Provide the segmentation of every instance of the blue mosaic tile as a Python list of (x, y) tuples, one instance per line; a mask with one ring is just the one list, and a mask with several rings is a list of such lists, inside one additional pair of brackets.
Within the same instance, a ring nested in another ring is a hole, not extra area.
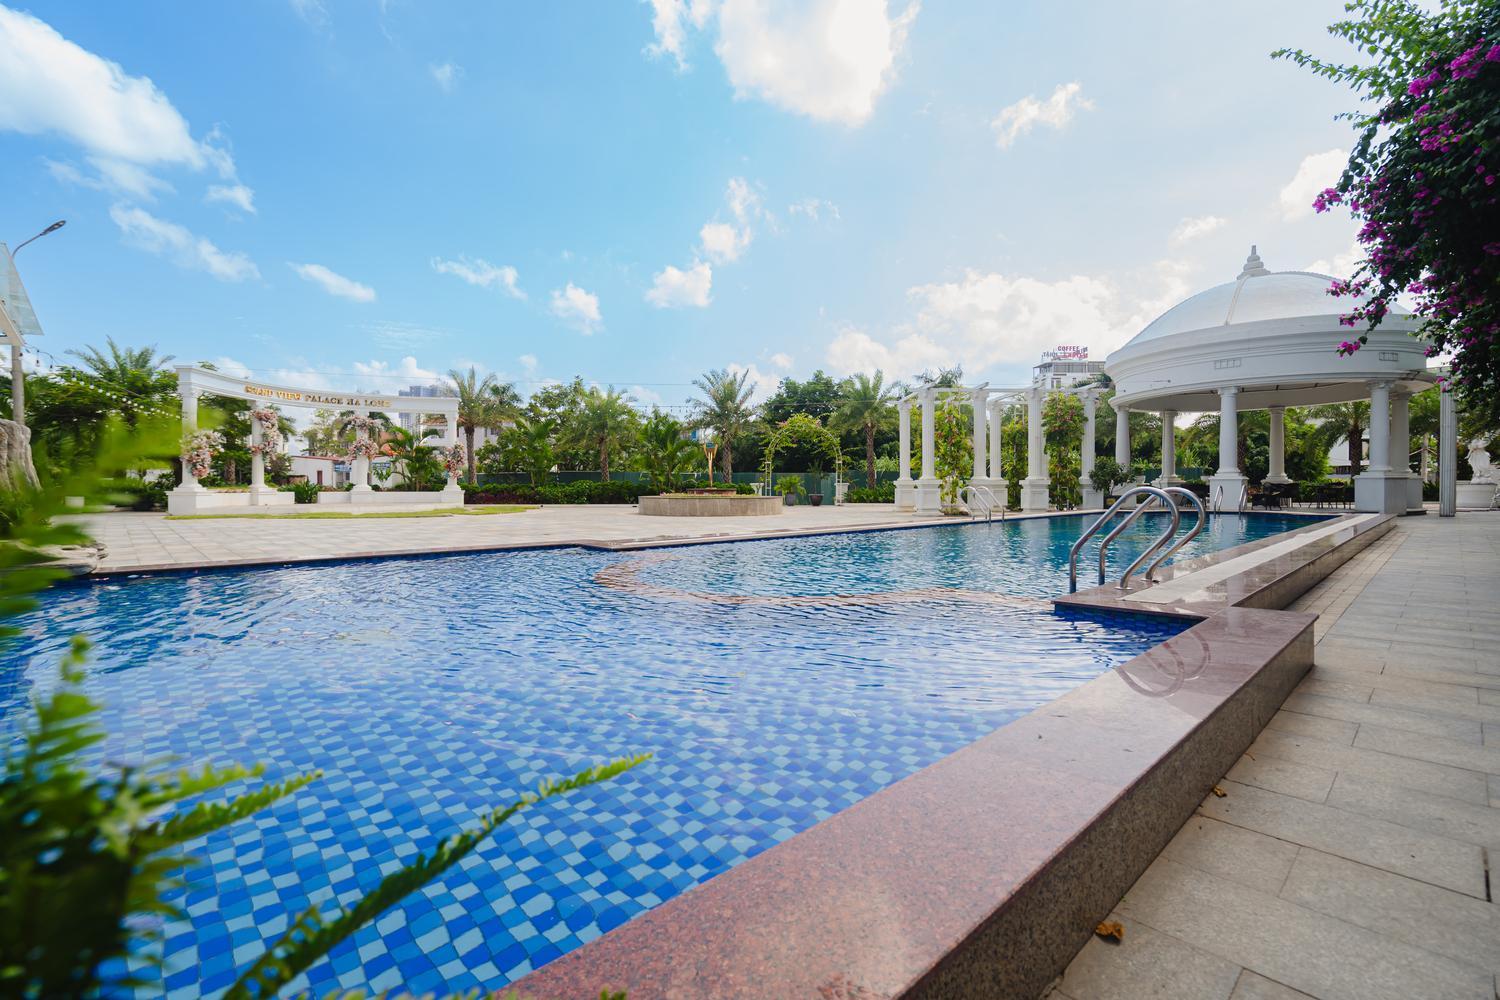
[[(523, 813), (464, 863), (378, 918), (298, 980), (318, 994), (339, 985), (441, 992), (503, 985), (833, 814), (1159, 641), (1176, 626), (1058, 614), (1042, 603), (982, 605), (937, 596), (898, 604), (761, 606), (662, 600), (600, 586), (593, 574), (630, 557), (566, 550), (181, 575), (55, 589), (25, 622), (26, 638), (0, 662), (0, 743), (13, 741), (28, 697), (55, 682), (57, 660), (70, 634), (81, 630), (98, 644), (86, 686), (103, 704), (111, 760), (176, 755), (195, 764), (265, 761), (269, 781), (319, 767), (324, 778), (253, 818), (188, 846), (201, 861), (173, 898), (186, 915), (164, 927), (167, 975), (141, 996), (214, 995), (306, 906), (350, 905), (389, 873), (536, 782), (634, 751), (652, 751), (654, 759), (629, 775)], [(652, 584), (728, 593), (852, 593), (953, 585), (1041, 598), (1062, 589), (1058, 556), (1078, 526), (1034, 522), (698, 547), (669, 551), (640, 575)], [(1227, 530), (1199, 542), (1199, 551), (1244, 540)]]

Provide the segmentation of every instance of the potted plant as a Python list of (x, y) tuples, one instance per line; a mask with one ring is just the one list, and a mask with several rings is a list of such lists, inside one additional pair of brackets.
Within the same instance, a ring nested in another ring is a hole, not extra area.
[(777, 481), (777, 490), (784, 498), (784, 504), (788, 506), (795, 505), (798, 497), (807, 494), (801, 476), (788, 474), (781, 477)]

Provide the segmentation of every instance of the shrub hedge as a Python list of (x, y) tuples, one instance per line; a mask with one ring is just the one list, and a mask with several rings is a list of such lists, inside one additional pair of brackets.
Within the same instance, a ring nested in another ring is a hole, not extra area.
[[(643, 495), (657, 495), (660, 491), (645, 484), (618, 480), (604, 481), (580, 481), (564, 484), (552, 484), (536, 487), (526, 484), (474, 484), (462, 483), (466, 504), (634, 504)], [(750, 494), (754, 491), (746, 484), (735, 484), (735, 491), (741, 494)]]
[(866, 487), (851, 487), (847, 493), (845, 499), (846, 503), (894, 503), (894, 482), (882, 482), (872, 488)]

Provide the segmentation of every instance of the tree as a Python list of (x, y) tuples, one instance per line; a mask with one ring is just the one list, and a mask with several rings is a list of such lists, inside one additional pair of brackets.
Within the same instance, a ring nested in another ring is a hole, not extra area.
[(704, 395), (691, 401), (694, 413), (693, 425), (713, 430), (719, 446), (718, 455), (725, 482), (731, 481), (733, 470), (733, 448), (736, 440), (749, 430), (755, 419), (755, 409), (749, 404), (755, 390), (749, 383), (748, 371), (733, 374), (723, 369), (708, 372), (692, 383)]
[(428, 438), (436, 436), (442, 432), (436, 429), (415, 432), (399, 426), (392, 426), (385, 433), (385, 451), (392, 456), (399, 469), (406, 489), (417, 491), (424, 491), (440, 488), (447, 475), (433, 445), (422, 443)]
[(1364, 433), (1369, 423), (1369, 403), (1365, 401), (1354, 401), (1343, 403), (1327, 404), (1310, 407), (1308, 411), (1310, 416), (1322, 423), (1319, 438), (1323, 443), (1325, 452), (1341, 438), (1348, 440), (1350, 479), (1359, 474), (1362, 462)]
[(570, 382), (544, 386), (533, 393), (522, 412), (532, 424), (543, 423), (549, 428), (553, 457), (548, 469), (555, 465), (560, 469), (579, 470), (592, 468), (598, 457), (595, 448), (577, 444), (566, 431), (579, 420), (588, 391), (580, 376)]
[(157, 355), (155, 345), (142, 348), (122, 348), (113, 341), (112, 337), (106, 337), (107, 354), (94, 347), (87, 347), (81, 350), (70, 349), (66, 353), (80, 359), (85, 369), (98, 379), (122, 389), (140, 388), (143, 380), (152, 383), (175, 357), (171, 355)]
[(831, 421), (835, 428), (862, 431), (864, 436), (867, 487), (872, 488), (876, 485), (875, 452), (876, 434), (882, 427), (887, 427), (894, 421), (896, 394), (883, 384), (884, 374), (878, 369), (874, 375), (856, 374), (846, 382), (839, 407), (835, 412)]
[(1415, 314), (1424, 321), (1418, 334), (1430, 342), (1428, 356), (1451, 353), (1451, 376), (1470, 410), (1481, 410), (1500, 420), (1500, 251), (1500, 161), (1500, 6), (1490, 0), (1448, 0), (1433, 6), (1414, 0), (1350, 0), (1345, 9), (1353, 16), (1329, 26), (1331, 35), (1353, 44), (1371, 62), (1342, 64), (1322, 61), (1301, 50), (1279, 50), (1272, 56), (1291, 60), (1351, 89), (1371, 108), (1346, 114), (1359, 133), (1342, 176), (1313, 201), (1318, 212), (1343, 203), (1364, 224), (1358, 236), (1366, 255), (1351, 280), (1337, 280), (1329, 291), (1356, 299), (1343, 323), (1363, 328), (1356, 340), (1341, 343), (1339, 353), (1354, 354), (1386, 317), (1399, 294), (1415, 295)]
[(618, 392), (612, 387), (605, 389), (594, 387), (585, 394), (581, 407), (570, 426), (564, 428), (564, 436), (569, 446), (591, 448), (597, 453), (602, 480), (608, 481), (610, 477), (610, 455), (619, 451), (635, 440), (640, 422), (629, 396)]
[(477, 429), (495, 427), (501, 420), (500, 409), (494, 391), (498, 383), (492, 372), (479, 377), (474, 366), (470, 366), (466, 372), (455, 369), (448, 371), (448, 383), (458, 400), (457, 427), (464, 433), (467, 458), (467, 476), (469, 484), (475, 484), (476, 478), (474, 436)]
[(533, 486), (545, 485), (556, 462), (553, 440), (553, 426), (549, 420), (521, 416), (516, 418), (512, 426), (502, 433), (500, 443), (505, 458), (503, 464), (527, 473)]
[(684, 425), (668, 414), (658, 410), (640, 427), (639, 440), (641, 462), (652, 488), (665, 493), (676, 489), (683, 476), (691, 467), (697, 455), (697, 448), (687, 436)]

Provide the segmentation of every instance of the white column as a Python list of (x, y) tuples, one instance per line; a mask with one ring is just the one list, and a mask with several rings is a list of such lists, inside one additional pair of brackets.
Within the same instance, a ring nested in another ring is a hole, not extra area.
[(1285, 407), (1277, 405), (1268, 408), (1269, 418), (1269, 443), (1268, 474), (1264, 482), (1276, 484), (1283, 484), (1291, 482), (1285, 472), (1285, 438), (1284, 419)]
[(1390, 443), (1391, 461), (1395, 475), (1406, 480), (1406, 509), (1412, 511), (1422, 511), (1422, 481), (1419, 475), (1412, 473), (1410, 467), (1410, 456), (1411, 446), (1409, 424), (1409, 409), (1410, 393), (1397, 391), (1392, 396)]
[(1043, 419), (1043, 408), (1044, 392), (1041, 386), (1033, 386), (1027, 397), (1027, 476), (1022, 485), (1021, 506), (1024, 511), (1044, 511), (1050, 509), (1050, 479), (1047, 473)]
[(899, 429), (899, 473), (894, 492), (896, 508), (903, 510), (911, 510), (915, 505), (915, 486), (911, 477), (911, 415), (912, 397), (907, 397), (898, 401)]
[(1176, 411), (1165, 410), (1161, 412), (1162, 434), (1162, 449), (1161, 472), (1156, 485), (1177, 485), (1175, 449), (1175, 423)]
[(1217, 473), (1220, 477), (1239, 474), (1237, 463), (1238, 424), (1237, 401), (1238, 387), (1225, 387), (1220, 389), (1219, 462)]
[[(250, 495), (252, 505), (256, 504), (265, 491), (265, 481), (264, 474), (265, 468), (264, 457), (258, 447), (264, 442), (264, 435), (260, 423), (251, 415), (250, 420), (251, 470)], [(252, 404), (251, 413), (256, 409)]]
[(1115, 461), (1128, 471), (1131, 464), (1129, 409), (1123, 405), (1112, 401), (1112, 405), (1115, 409), (1116, 419)]
[[(357, 495), (371, 492), (370, 483), (370, 462), (367, 458), (359, 457), (352, 464), (351, 470), (352, 494)], [(356, 431), (356, 438), (363, 441), (369, 437), (368, 432), (361, 426)], [(355, 415), (359, 417), (368, 417), (368, 410), (355, 409)]]
[(1081, 445), (1080, 476), (1080, 485), (1082, 496), (1082, 507), (1087, 510), (1104, 506), (1102, 492), (1094, 489), (1091, 483), (1091, 477), (1095, 467), (1097, 394), (1091, 390), (1084, 392), (1082, 396), (1085, 418), (1085, 423)]
[[(179, 394), (181, 402), (182, 431), (184, 442), (197, 431), (198, 398), (196, 388), (190, 379), (181, 379), (179, 387)], [(182, 481), (178, 489), (190, 491), (203, 491), (202, 487), (185, 461), (182, 464)]]
[(10, 349), (11, 356), (12, 410), (12, 420), (25, 427), (25, 388), (21, 345), (13, 343)]
[(973, 390), (970, 395), (973, 423), (973, 471), (970, 481), (976, 485), (989, 486), (991, 478), (989, 474), (987, 434), (988, 426), (987, 403), (989, 393), (987, 388), (980, 387)]
[(1370, 383), (1370, 459), (1366, 471), (1355, 478), (1355, 509), (1362, 512), (1381, 513), (1404, 513), (1408, 506), (1408, 479), (1404, 472), (1392, 468), (1391, 444), (1392, 432), (1391, 395), (1392, 383), (1387, 380)]
[(1390, 451), (1391, 425), (1391, 412), (1390, 401), (1391, 383), (1382, 381), (1370, 384), (1370, 459), (1368, 472), (1382, 473), (1392, 471)]
[(915, 509), (920, 512), (933, 513), (939, 511), (941, 506), (940, 485), (935, 474), (935, 406), (936, 388), (927, 387), (920, 391), (921, 413), (921, 474), (916, 483)]
[(1003, 397), (988, 402), (990, 465), (991, 486), (1002, 503), (1007, 499), (1004, 494), (1007, 487), (1003, 466), (1003, 419), (1005, 403)]

